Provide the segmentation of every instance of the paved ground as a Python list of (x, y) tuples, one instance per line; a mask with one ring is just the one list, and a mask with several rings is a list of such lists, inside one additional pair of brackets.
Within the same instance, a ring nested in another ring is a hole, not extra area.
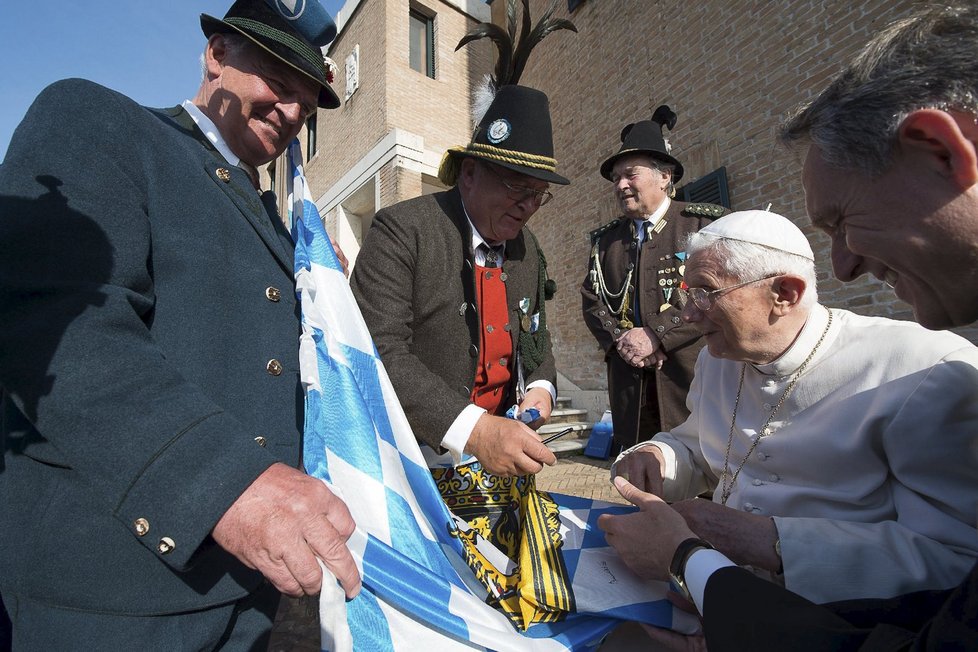
[[(542, 490), (616, 502), (624, 502), (608, 480), (610, 461), (594, 460), (581, 455), (567, 458), (560, 458), (555, 466), (545, 468), (537, 477), (537, 487)], [(268, 652), (316, 652), (320, 649), (318, 622), (318, 597), (298, 599), (284, 598), (279, 609)]]

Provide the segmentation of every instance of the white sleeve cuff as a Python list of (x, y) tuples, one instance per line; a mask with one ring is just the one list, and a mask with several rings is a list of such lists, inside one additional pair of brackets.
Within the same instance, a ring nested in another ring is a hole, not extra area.
[(481, 416), (487, 411), (475, 404), (469, 404), (456, 418), (441, 441), (441, 446), (449, 451), (456, 466), (460, 463), (465, 447), (475, 425)]
[(546, 380), (537, 380), (526, 386), (526, 390), (534, 388), (541, 388), (545, 389), (550, 393), (552, 401), (550, 406), (552, 407), (556, 404), (557, 392), (554, 384)]
[(701, 548), (693, 552), (687, 560), (683, 575), (688, 589), (698, 611), (703, 615), (703, 603), (706, 584), (712, 574), (722, 568), (736, 565), (724, 555), (718, 551), (705, 548)]
[(628, 455), (647, 447), (651, 446), (655, 446), (662, 452), (666, 466), (663, 470), (663, 479), (675, 479), (677, 466), (676, 455), (672, 448), (669, 446), (653, 440), (640, 442), (621, 452), (617, 457), (611, 467), (610, 472), (612, 482), (616, 473), (616, 465)]

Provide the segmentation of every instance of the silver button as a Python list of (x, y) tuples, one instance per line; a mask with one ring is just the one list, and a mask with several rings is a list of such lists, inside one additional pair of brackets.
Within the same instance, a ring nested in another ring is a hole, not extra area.
[(485, 279), (487, 280), (491, 280), (492, 278), (492, 273), (491, 271), (487, 271), (485, 274)]
[(261, 447), (266, 447), (267, 441), (265, 437), (261, 436), (255, 436), (254, 441)]
[(137, 535), (141, 537), (146, 535), (149, 531), (150, 527), (147, 519), (143, 518), (137, 518), (133, 523), (133, 527)]
[(167, 537), (162, 537), (158, 544), (158, 551), (162, 554), (167, 554), (171, 552), (175, 547), (175, 542), (171, 538)]
[(507, 273), (503, 272), (501, 273), (500, 274), (500, 280), (505, 283), (508, 279), (508, 277)]
[(274, 376), (278, 376), (282, 374), (284, 369), (281, 363), (276, 359), (270, 359), (266, 365), (266, 369), (269, 374)]
[(754, 507), (752, 503), (745, 503), (743, 506), (744, 511), (753, 511)]
[(486, 329), (488, 333), (492, 333), (494, 332), (494, 328), (491, 324), (486, 326)]
[(599, 310), (598, 313), (599, 316), (603, 316), (606, 315), (606, 311), (604, 310)]
[(265, 289), (265, 295), (268, 300), (274, 302), (279, 302), (281, 297), (281, 293), (279, 289), (270, 286)]
[(763, 485), (763, 482), (759, 479), (754, 479), (751, 483), (755, 486), (759, 486)]
[(506, 367), (508, 361), (507, 358), (504, 357), (499, 359), (499, 365)]

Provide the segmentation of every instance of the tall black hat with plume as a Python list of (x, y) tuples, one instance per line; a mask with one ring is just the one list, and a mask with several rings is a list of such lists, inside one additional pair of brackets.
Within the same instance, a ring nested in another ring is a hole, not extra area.
[(610, 180), (612, 167), (617, 160), (623, 156), (630, 154), (647, 154), (653, 158), (672, 165), (674, 169), (672, 177), (673, 183), (678, 182), (683, 175), (684, 171), (682, 164), (670, 154), (670, 148), (663, 135), (663, 128), (673, 129), (677, 120), (677, 114), (667, 105), (661, 105), (654, 112), (651, 120), (639, 122), (627, 125), (621, 132), (622, 145), (619, 151), (610, 157), (601, 164), (600, 172), (603, 177)]
[(518, 85), (531, 51), (545, 37), (556, 30), (567, 29), (576, 32), (576, 27), (568, 20), (553, 17), (557, 0), (552, 0), (548, 9), (535, 25), (531, 25), (528, 0), (522, 0), (523, 9), (520, 34), (517, 41), (517, 0), (507, 0), (507, 30), (493, 23), (481, 23), (461, 39), (456, 50), (473, 41), (489, 37), (497, 46), (498, 56), (494, 73), (488, 77), (482, 100), (476, 100), (478, 115), (474, 120), (477, 124), (468, 146), (450, 148), (443, 157), (439, 171), (439, 178), (448, 185), (455, 185), (462, 161), (465, 156), (483, 159), (532, 177), (559, 184), (569, 184), (568, 180), (557, 173), (553, 149), (552, 127), (547, 96), (538, 90)]

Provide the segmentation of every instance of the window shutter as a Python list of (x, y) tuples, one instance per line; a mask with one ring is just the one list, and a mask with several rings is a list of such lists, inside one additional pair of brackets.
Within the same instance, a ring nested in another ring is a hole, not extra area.
[(731, 209), (725, 165), (721, 167), (695, 181), (689, 183), (677, 189), (677, 197), (685, 202), (710, 203), (721, 205)]

